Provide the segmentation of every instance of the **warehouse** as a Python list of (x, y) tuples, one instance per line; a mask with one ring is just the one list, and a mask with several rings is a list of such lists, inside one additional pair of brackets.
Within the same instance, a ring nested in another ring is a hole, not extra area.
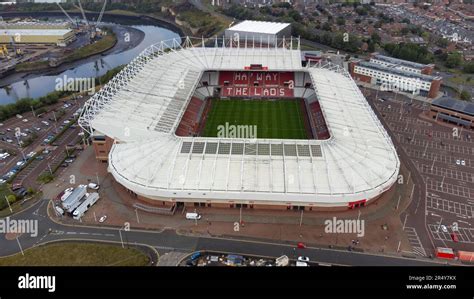
[(1, 31), (2, 33), (0, 36), (0, 44), (7, 44), (11, 43), (12, 37), (16, 44), (54, 44), (60, 46), (65, 46), (75, 40), (75, 36), (74, 32), (70, 29), (65, 28), (61, 29), (42, 29), (23, 28), (19, 29), (6, 29)]
[(234, 42), (238, 42), (240, 44), (245, 44), (246, 40), (248, 45), (256, 44), (275, 45), (279, 39), (287, 38), (290, 39), (291, 35), (291, 24), (287, 23), (252, 21), (247, 20), (225, 30), (225, 38), (232, 38)]

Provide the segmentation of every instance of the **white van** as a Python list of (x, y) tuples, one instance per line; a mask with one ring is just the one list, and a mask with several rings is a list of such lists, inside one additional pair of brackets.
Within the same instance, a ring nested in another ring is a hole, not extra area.
[(57, 206), (55, 206), (55, 209), (58, 214), (63, 215), (64, 215), (64, 211), (61, 207)]
[(201, 219), (201, 215), (197, 213), (186, 213), (186, 219), (191, 220), (197, 220)]

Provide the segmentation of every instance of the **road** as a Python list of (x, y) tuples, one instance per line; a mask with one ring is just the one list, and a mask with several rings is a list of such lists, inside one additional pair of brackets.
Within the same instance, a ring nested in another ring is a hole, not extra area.
[[(311, 247), (303, 249), (295, 249), (295, 244), (285, 243), (273, 243), (261, 240), (230, 238), (221, 238), (202, 236), (192, 236), (179, 234), (172, 230), (156, 231), (135, 230), (125, 231), (119, 228), (105, 227), (68, 226), (54, 222), (48, 216), (47, 212), (48, 200), (41, 200), (27, 209), (11, 217), (11, 219), (20, 220), (32, 219), (38, 221), (38, 235), (34, 237), (24, 234), (17, 239), (24, 250), (46, 242), (70, 240), (89, 240), (114, 242), (126, 244), (145, 244), (153, 247), (160, 252), (180, 251), (189, 253), (200, 250), (207, 250), (223, 252), (229, 252), (241, 254), (277, 257), (285, 254), (291, 257), (301, 254), (309, 257), (312, 261), (342, 265), (361, 266), (425, 266), (444, 265), (440, 262), (428, 259), (415, 259), (362, 253)], [(0, 257), (18, 253), (20, 249), (17, 240), (8, 240), (4, 237), (0, 242)]]

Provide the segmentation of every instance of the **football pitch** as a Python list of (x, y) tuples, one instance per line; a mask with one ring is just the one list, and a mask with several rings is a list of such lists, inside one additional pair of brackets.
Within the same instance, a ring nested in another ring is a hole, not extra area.
[[(240, 100), (236, 99), (228, 100), (224, 100), (214, 99), (207, 118), (203, 131), (201, 135), (205, 137), (250, 138), (289, 139), (308, 139), (304, 124), (305, 115), (300, 103), (301, 99), (281, 100)], [(252, 133), (248, 136), (238, 136), (232, 135), (235, 128), (237, 132)], [(250, 129), (246, 131), (242, 130), (245, 127)]]

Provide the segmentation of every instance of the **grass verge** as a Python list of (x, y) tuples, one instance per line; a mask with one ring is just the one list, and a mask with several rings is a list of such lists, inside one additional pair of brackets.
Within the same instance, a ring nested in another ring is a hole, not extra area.
[(149, 258), (138, 249), (130, 248), (123, 248), (117, 245), (91, 243), (85, 242), (66, 242), (62, 243), (56, 243), (43, 245), (26, 250), (24, 257), (20, 253), (13, 256), (0, 258), (0, 266), (146, 266), (149, 262)]

